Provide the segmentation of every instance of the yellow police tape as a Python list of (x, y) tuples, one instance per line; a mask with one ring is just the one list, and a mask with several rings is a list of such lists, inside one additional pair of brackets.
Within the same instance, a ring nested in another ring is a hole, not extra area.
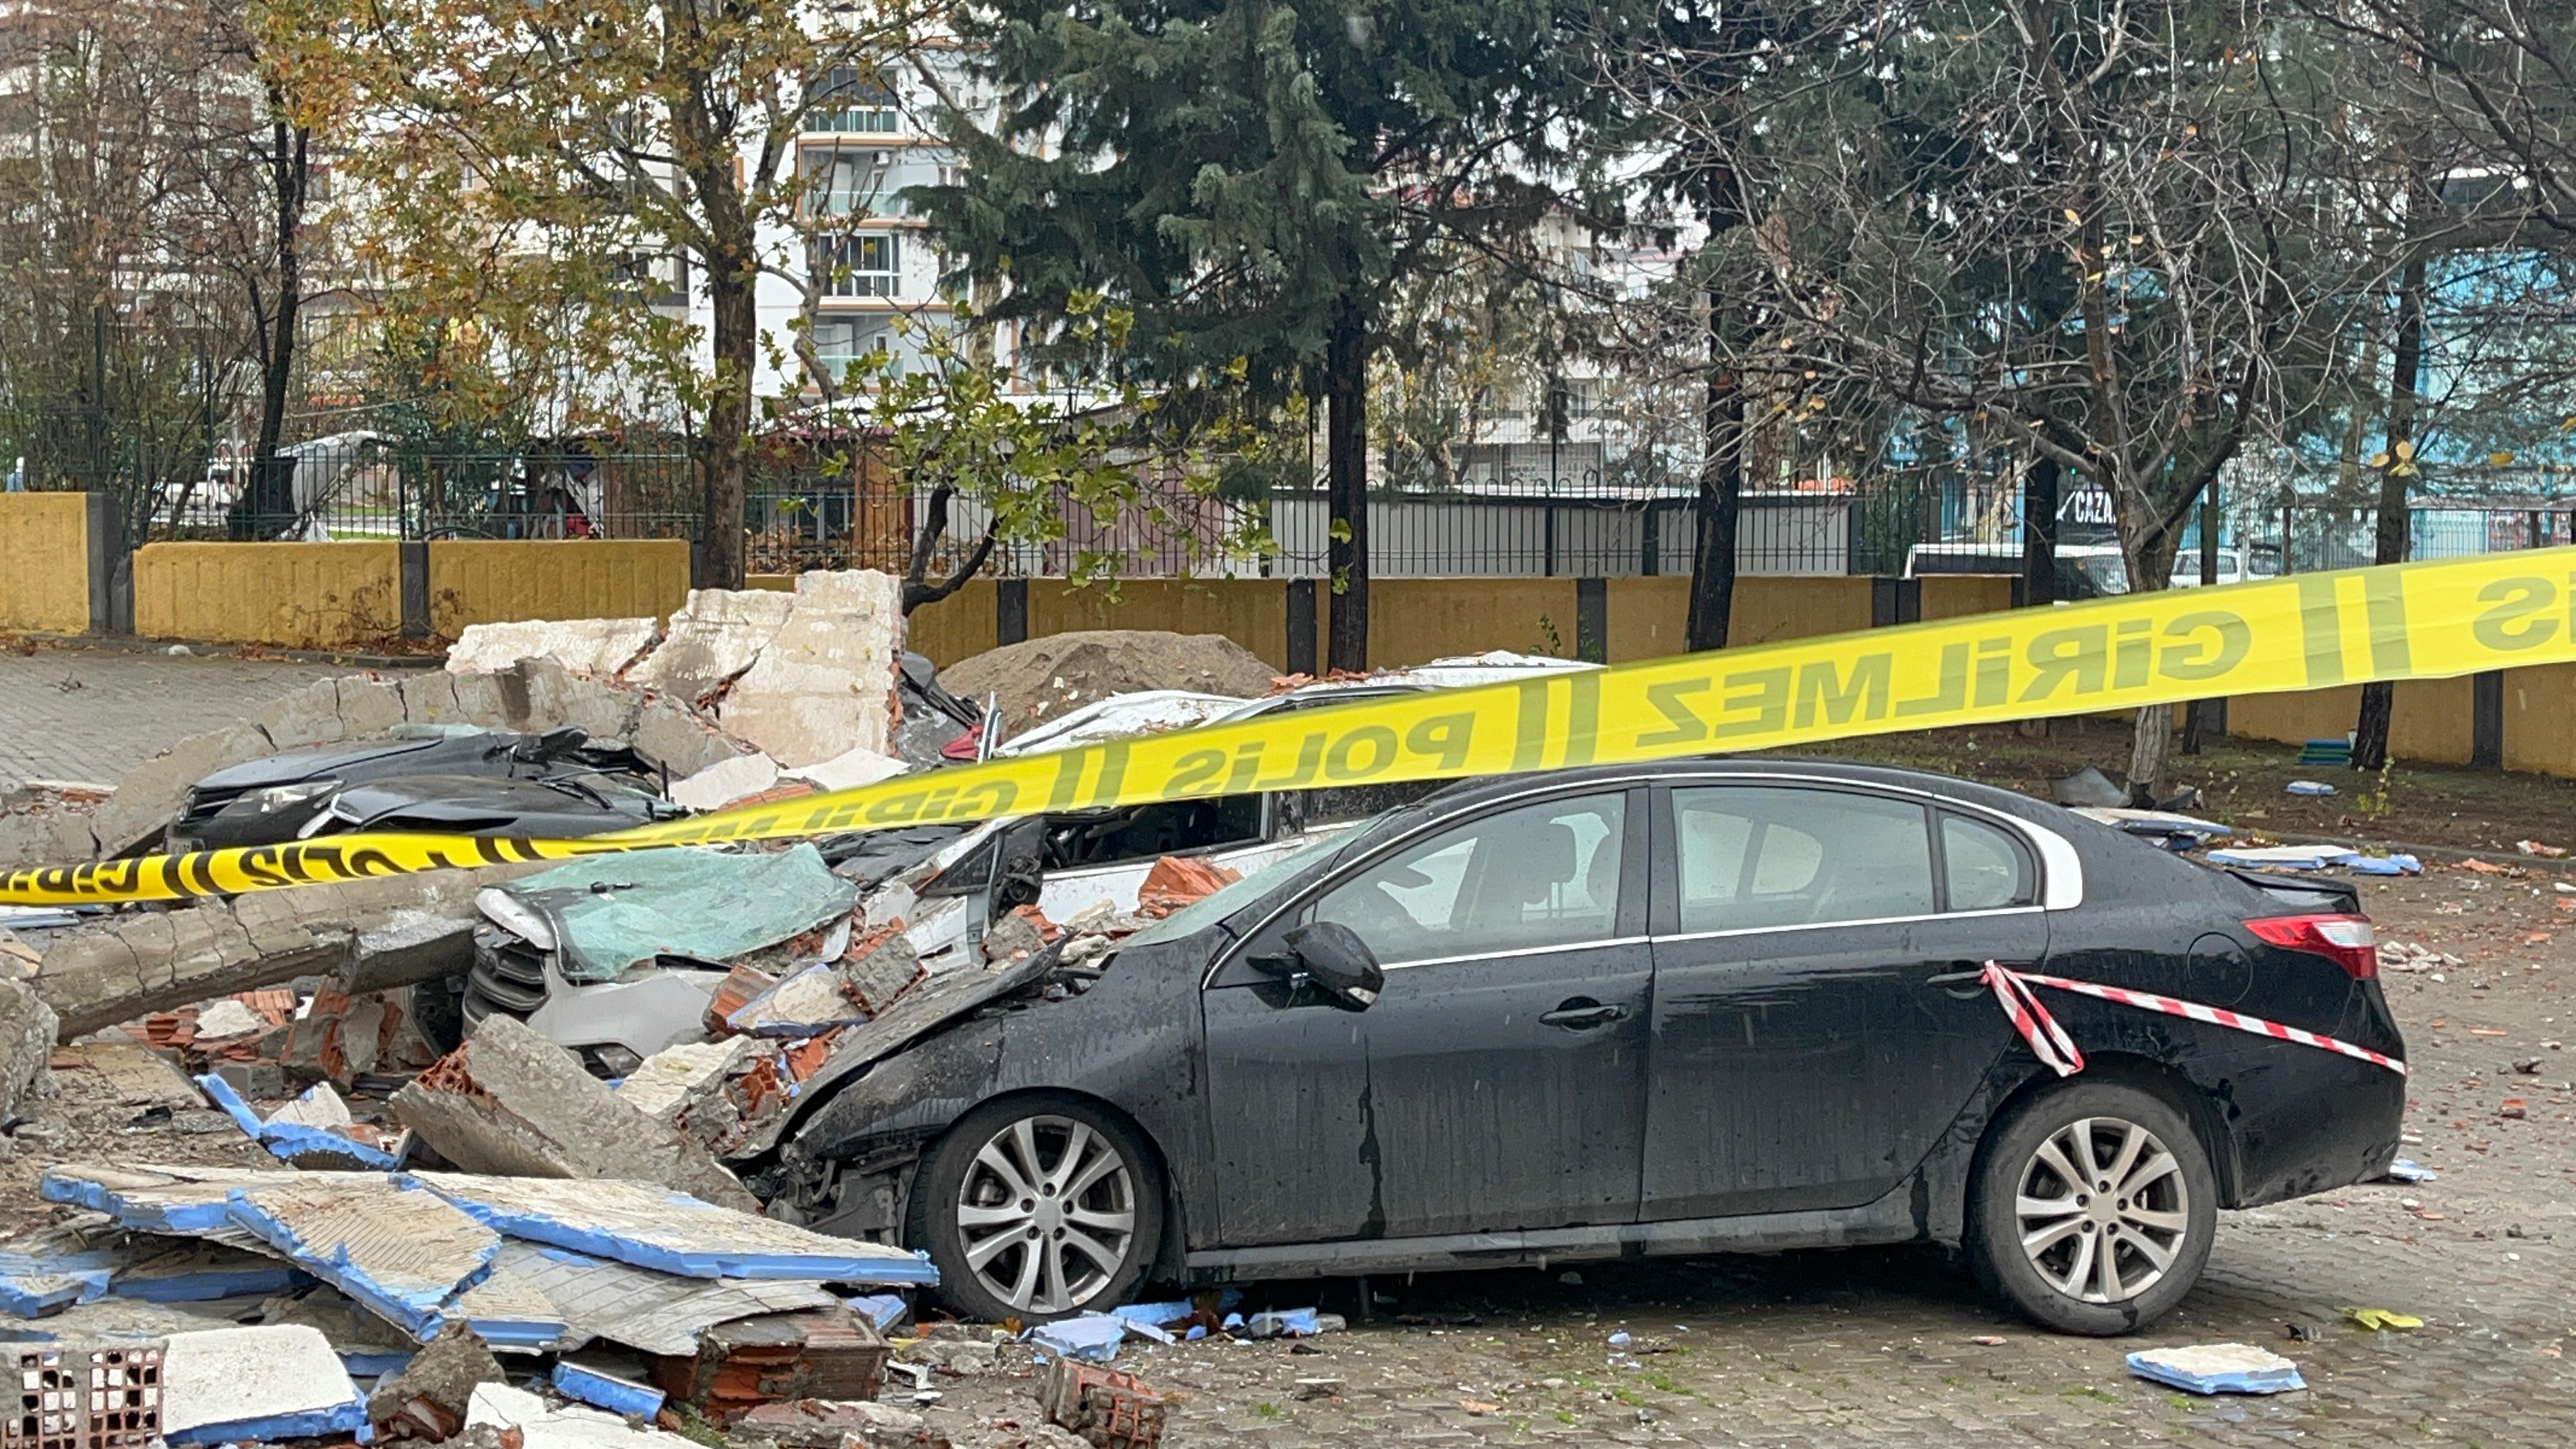
[(2452, 676), (2509, 666), (2576, 661), (2576, 548), (2555, 548), (2119, 597), (2066, 607), (1982, 615), (1337, 706), (897, 777), (874, 785), (686, 818), (578, 841), (381, 833), (12, 872), (0, 880), (0, 904), (59, 904), (156, 900), (683, 844), (818, 836), (835, 832), (1281, 789), (1483, 775), (1807, 744), (1873, 734), (2176, 703), (2188, 699)]

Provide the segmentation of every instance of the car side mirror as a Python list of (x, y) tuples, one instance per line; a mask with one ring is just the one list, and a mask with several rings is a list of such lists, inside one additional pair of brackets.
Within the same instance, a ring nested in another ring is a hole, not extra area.
[(1355, 931), (1338, 922), (1321, 921), (1287, 931), (1283, 939), (1292, 968), (1333, 1004), (1350, 1011), (1362, 1011), (1374, 1004), (1383, 988), (1384, 974), (1373, 953)]

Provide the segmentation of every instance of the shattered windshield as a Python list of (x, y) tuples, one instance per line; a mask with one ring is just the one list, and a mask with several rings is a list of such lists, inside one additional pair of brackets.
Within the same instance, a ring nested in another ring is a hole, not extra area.
[(1259, 897), (1295, 873), (1329, 856), (1352, 836), (1349, 830), (1335, 830), (1268, 865), (1226, 885), (1126, 939), (1125, 948), (1184, 937), (1222, 919), (1249, 901)]

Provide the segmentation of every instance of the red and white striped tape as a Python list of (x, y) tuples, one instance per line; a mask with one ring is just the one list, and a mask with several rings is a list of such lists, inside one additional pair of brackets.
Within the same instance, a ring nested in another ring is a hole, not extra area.
[(2409, 1067), (2402, 1061), (2349, 1043), (2260, 1018), (2159, 995), (2041, 974), (2016, 972), (1990, 960), (1980, 974), (2038, 1060), (2064, 1077), (2083, 1070), (2083, 1057), (2068, 1035), (2038, 1001), (2034, 986), (2061, 990), (2276, 1039), (2328, 1050), (2406, 1075)]

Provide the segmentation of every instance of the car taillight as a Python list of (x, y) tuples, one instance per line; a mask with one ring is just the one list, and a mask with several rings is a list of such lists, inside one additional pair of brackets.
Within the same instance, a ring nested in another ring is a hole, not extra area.
[(2378, 956), (2373, 925), (2365, 916), (2345, 914), (2324, 914), (2257, 918), (2246, 921), (2245, 927), (2263, 941), (2286, 948), (2321, 955), (2336, 961), (2354, 980), (2373, 979), (2378, 975)]

